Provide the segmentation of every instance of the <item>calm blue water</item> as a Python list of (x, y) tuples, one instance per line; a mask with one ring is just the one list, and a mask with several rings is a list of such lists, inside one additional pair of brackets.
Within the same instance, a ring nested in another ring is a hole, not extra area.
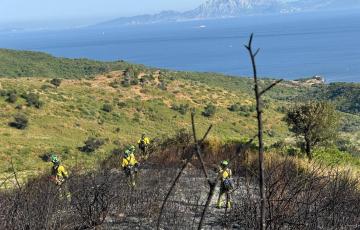
[(255, 33), (254, 46), (262, 48), (258, 58), (258, 67), (260, 75), (266, 77), (282, 77), (288, 79), (317, 75), (324, 75), (328, 81), (345, 81), (360, 82), (360, 12), (341, 12), (343, 13), (309, 14), (282, 16), (248, 17), (233, 19), (160, 24), (140, 26), (109, 28), (93, 28), (59, 31), (23, 32), (0, 33), (0, 47), (5, 48), (33, 50), (48, 52), (56, 56), (71, 57), (84, 57), (100, 60), (124, 60), (156, 67), (162, 67), (177, 70), (184, 70), (216, 72), (240, 76), (247, 76), (251, 74), (251, 68), (247, 52), (243, 45), (247, 42), (248, 36), (251, 32)]

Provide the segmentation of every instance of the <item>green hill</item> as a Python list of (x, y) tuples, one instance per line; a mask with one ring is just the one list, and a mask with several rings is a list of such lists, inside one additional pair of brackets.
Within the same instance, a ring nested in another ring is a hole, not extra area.
[[(243, 140), (256, 134), (256, 125), (252, 84), (252, 79), (226, 76), (212, 73), (179, 72), (153, 69), (124, 62), (100, 62), (83, 59), (72, 59), (56, 58), (43, 53), (20, 51), (0, 50), (0, 90), (0, 174), (12, 171), (8, 163), (12, 160), (18, 169), (32, 174), (49, 167), (39, 158), (50, 151), (59, 152), (67, 165), (81, 165), (91, 168), (98, 160), (106, 158), (115, 148), (136, 141), (143, 132), (154, 138), (174, 135), (179, 129), (190, 129), (190, 109), (195, 109), (197, 113), (197, 123), (200, 130), (204, 132), (209, 124), (215, 125), (209, 139), (214, 143), (224, 143), (236, 140)], [(293, 138), (283, 119), (285, 109), (302, 97), (319, 89), (319, 86), (295, 85), (290, 82), (284, 82), (272, 90), (264, 99), (266, 107), (264, 118), (265, 128), (265, 143), (268, 147), (280, 141), (293, 142)], [(341, 132), (344, 138), (351, 137), (356, 151), (360, 134), (356, 121), (360, 121), (358, 111), (351, 114), (344, 113), (344, 124), (352, 128)], [(104, 141), (104, 145), (93, 153), (84, 153), (79, 150), (90, 136)], [(18, 113), (28, 118), (28, 127), (22, 131), (9, 125)], [(51, 78), (64, 79), (58, 88), (51, 83)], [(215, 114), (204, 110), (209, 104), (215, 109)], [(272, 79), (262, 80), (262, 84), (269, 84)], [(40, 101), (39, 106), (32, 104), (31, 100)], [(352, 109), (340, 109), (344, 112), (353, 112)], [(335, 85), (322, 86), (330, 90)]]
[(85, 59), (79, 59), (57, 58), (45, 53), (28, 51), (19, 51), (4, 49), (0, 49), (0, 77), (7, 77), (11, 78), (16, 77), (39, 77), (75, 79), (80, 78), (88, 78), (95, 75), (111, 71), (125, 68), (129, 66), (129, 64), (122, 61), (114, 62), (102, 62)]

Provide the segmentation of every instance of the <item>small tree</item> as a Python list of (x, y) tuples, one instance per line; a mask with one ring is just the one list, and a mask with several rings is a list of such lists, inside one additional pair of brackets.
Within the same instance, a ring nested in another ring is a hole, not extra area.
[(208, 104), (204, 109), (204, 111), (202, 113), (203, 116), (207, 117), (211, 117), (215, 114), (216, 110), (216, 109), (215, 105), (211, 104)]
[(39, 97), (38, 95), (33, 93), (28, 93), (30, 94), (26, 94), (22, 96), (26, 101), (29, 107), (30, 106), (34, 106), (36, 108), (41, 108), (43, 106), (43, 102), (39, 100), (41, 99)]
[(18, 114), (14, 115), (14, 121), (9, 123), (10, 126), (18, 129), (25, 129), (28, 125), (28, 118), (23, 114)]
[(241, 105), (237, 103), (233, 104), (229, 107), (228, 108), (229, 111), (234, 112), (240, 111), (240, 109)]
[(16, 92), (12, 92), (10, 93), (9, 93), (7, 98), (6, 101), (10, 103), (15, 103), (17, 100), (17, 96)]
[(56, 78), (54, 80), (53, 78), (50, 82), (51, 84), (57, 87), (59, 87), (61, 85), (62, 81), (62, 79)]
[(304, 140), (303, 144), (305, 152), (310, 160), (312, 159), (312, 149), (318, 144), (327, 142), (332, 140), (336, 137), (339, 126), (339, 118), (338, 114), (335, 110), (334, 105), (326, 102), (307, 102), (307, 103), (295, 106), (288, 111), (286, 116), (286, 120), (289, 126), (291, 131), (295, 133), (298, 136), (302, 137)]
[(106, 112), (111, 112), (113, 109), (112, 105), (108, 103), (106, 103), (102, 106), (102, 110)]

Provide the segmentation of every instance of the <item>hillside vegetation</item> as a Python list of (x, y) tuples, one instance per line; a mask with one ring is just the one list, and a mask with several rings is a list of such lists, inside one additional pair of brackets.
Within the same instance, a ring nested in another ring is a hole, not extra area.
[(85, 59), (79, 59), (57, 58), (45, 53), (28, 51), (17, 51), (5, 49), (0, 49), (0, 77), (6, 77), (10, 78), (17, 77), (31, 77), (62, 78), (72, 79), (87, 78), (91, 77), (95, 75), (107, 72), (126, 68), (129, 64), (122, 61), (114, 62), (102, 62)]
[[(135, 142), (144, 131), (153, 139), (171, 136), (181, 129), (189, 129), (189, 111), (194, 108), (198, 115), (197, 122), (200, 130), (204, 132), (208, 124), (213, 124), (214, 128), (209, 139), (215, 146), (230, 142), (246, 140), (256, 134), (256, 124), (252, 84), (252, 79), (232, 77), (211, 73), (178, 72), (152, 69), (123, 62), (113, 62), (105, 63), (88, 60), (55, 58), (47, 54), (31, 52), (0, 50), (0, 77), (0, 88), (1, 92), (0, 103), (0, 173), (8, 173), (12, 170), (8, 163), (12, 160), (18, 170), (31, 174), (48, 169), (48, 165), (40, 159), (49, 152), (57, 152), (68, 166), (81, 165), (85, 167), (93, 167), (97, 161), (108, 157), (113, 150)], [(267, 94), (264, 100), (266, 107), (264, 122), (266, 147), (293, 144), (294, 139), (283, 119), (287, 107), (310, 93), (326, 88), (323, 92), (326, 96), (334, 86), (310, 86), (305, 84), (295, 85), (290, 82), (284, 82)], [(360, 121), (358, 112), (348, 107), (342, 108), (342, 101), (351, 104), (345, 96), (327, 99), (336, 102), (343, 114), (343, 125), (342, 140), (351, 140), (339, 143), (347, 153), (336, 153), (337, 163), (350, 163), (359, 166), (359, 159), (348, 161), (358, 154)], [(101, 139), (102, 146), (94, 152), (85, 153), (80, 150), (88, 138)], [(27, 117), (27, 128), (17, 130), (13, 125), (19, 115)], [(334, 158), (330, 155), (322, 154), (320, 158), (328, 160)], [(268, 84), (272, 80), (266, 79), (261, 84)], [(52, 82), (52, 78), (64, 79)], [(358, 100), (353, 96), (350, 100)]]
[(320, 99), (334, 101), (337, 107), (341, 111), (346, 112), (354, 114), (360, 114), (360, 84), (348, 83), (332, 83), (324, 87), (320, 87), (315, 90), (312, 95)]

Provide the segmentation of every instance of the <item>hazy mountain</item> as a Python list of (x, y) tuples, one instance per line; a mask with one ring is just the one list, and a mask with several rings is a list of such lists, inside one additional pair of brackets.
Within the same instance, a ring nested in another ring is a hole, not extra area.
[(245, 14), (264, 13), (268, 13), (277, 12), (281, 7), (281, 3), (275, 0), (210, 0), (195, 9), (184, 13), (185, 15), (194, 17), (195, 18), (206, 18), (229, 17), (233, 17), (240, 16)]
[(310, 11), (314, 11), (334, 9), (342, 9), (360, 7), (360, 0), (297, 0), (293, 1), (285, 0), (208, 0), (207, 2), (192, 10), (184, 12), (168, 11), (164, 11), (153, 15), (143, 15), (132, 17), (126, 17), (120, 18), (100, 24), (103, 25), (113, 26), (120, 25), (143, 24), (172, 21), (180, 21), (204, 19), (221, 18), (238, 17), (246, 15), (269, 14), (279, 14)]

